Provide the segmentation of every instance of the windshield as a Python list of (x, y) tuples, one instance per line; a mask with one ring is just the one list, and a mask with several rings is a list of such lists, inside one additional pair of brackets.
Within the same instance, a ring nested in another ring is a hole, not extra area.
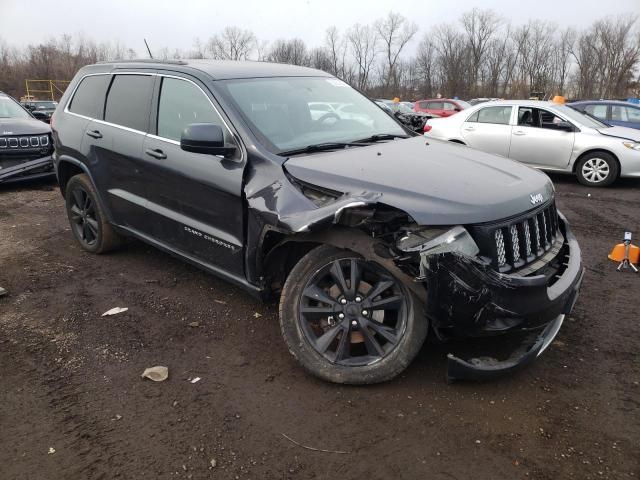
[(461, 100), (456, 100), (457, 103), (464, 109), (466, 109), (472, 107), (472, 104), (469, 103), (465, 101)]
[(32, 118), (23, 108), (10, 98), (0, 96), (0, 118)]
[(406, 136), (406, 131), (387, 114), (379, 108), (370, 100), (340, 80), (329, 77), (274, 77), (268, 78), (235, 79), (217, 83), (222, 86), (223, 92), (235, 105), (254, 132), (265, 139), (272, 145), (277, 153), (306, 147), (310, 145), (333, 142), (352, 142), (379, 134)]
[(557, 106), (556, 108), (559, 113), (563, 114), (571, 120), (581, 125), (586, 127), (598, 129), (603, 128), (608, 128), (611, 126), (599, 121), (594, 118), (583, 113), (571, 107), (567, 106)]
[(35, 105), (36, 109), (40, 110), (49, 109), (54, 109), (56, 108), (58, 103), (53, 101), (49, 102), (37, 102)]

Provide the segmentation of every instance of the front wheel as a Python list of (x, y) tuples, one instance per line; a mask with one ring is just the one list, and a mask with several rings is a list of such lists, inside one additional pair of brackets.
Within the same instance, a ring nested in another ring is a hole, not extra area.
[(406, 288), (403, 283), (381, 265), (364, 259), (356, 253), (327, 246), (321, 246), (314, 249), (301, 259), (288, 276), (281, 295), (280, 308), (280, 323), (283, 336), (292, 354), (306, 370), (322, 379), (337, 383), (364, 384), (383, 382), (396, 376), (408, 366), (423, 345), (429, 328), (422, 301)]
[(611, 185), (617, 179), (619, 172), (619, 167), (617, 161), (611, 154), (604, 152), (592, 152), (581, 158), (576, 167), (576, 171), (579, 182), (586, 186), (597, 187), (605, 187)]

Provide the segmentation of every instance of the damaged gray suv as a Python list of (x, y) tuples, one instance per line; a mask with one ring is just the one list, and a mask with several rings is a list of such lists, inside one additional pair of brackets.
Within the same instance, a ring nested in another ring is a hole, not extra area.
[[(268, 63), (203, 61), (175, 62), (131, 61), (87, 66), (75, 76), (52, 119), (55, 167), (74, 236), (84, 250), (99, 254), (115, 248), (128, 236), (142, 240), (240, 286), (266, 300), (278, 298), (282, 334), (290, 352), (310, 373), (331, 382), (361, 384), (393, 379), (411, 363), (429, 335), (439, 341), (461, 338), (499, 337), (498, 345), (472, 359), (453, 353), (448, 356), (448, 380), (488, 378), (521, 366), (539, 356), (554, 338), (575, 303), (583, 273), (579, 247), (564, 217), (555, 209), (553, 185), (546, 175), (507, 159), (414, 135), (362, 94), (335, 77), (313, 69)], [(501, 348), (503, 344), (514, 346), (512, 353)]]

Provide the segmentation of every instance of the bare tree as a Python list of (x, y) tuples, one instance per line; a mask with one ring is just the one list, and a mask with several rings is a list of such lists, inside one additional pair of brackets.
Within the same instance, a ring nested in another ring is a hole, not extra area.
[(306, 66), (310, 62), (307, 53), (307, 49), (304, 41), (298, 38), (293, 38), (295, 39), (285, 40), (279, 39), (274, 42), (270, 50), (268, 57), (269, 61), (280, 63), (285, 63)]
[(403, 50), (416, 33), (418, 29), (417, 25), (398, 13), (390, 12), (386, 18), (377, 21), (375, 27), (381, 42), (383, 46), (386, 63), (382, 69), (385, 94), (389, 94), (390, 86), (396, 88), (398, 84), (398, 80), (395, 69), (399, 56)]
[(440, 79), (440, 85), (442, 89), (442, 93), (448, 96), (462, 95), (465, 90), (468, 83), (468, 61), (464, 35), (453, 26), (449, 24), (444, 24), (435, 28), (433, 34), (434, 46), (438, 56), (437, 66)]
[(234, 26), (229, 26), (224, 29), (222, 33), (214, 35), (207, 44), (207, 48), (212, 58), (226, 60), (247, 60), (255, 48), (256, 42), (256, 37), (251, 31), (242, 29)]
[(485, 59), (486, 51), (490, 42), (495, 35), (501, 24), (502, 20), (491, 10), (482, 10), (474, 7), (472, 10), (463, 14), (460, 20), (467, 37), (467, 42), (470, 53), (469, 95), (476, 95), (479, 93), (478, 88), (478, 84), (481, 67)]
[(356, 85), (361, 90), (365, 90), (369, 87), (371, 70), (378, 52), (377, 49), (377, 38), (375, 30), (367, 25), (355, 24), (350, 30), (347, 35), (348, 40), (351, 48), (351, 52), (357, 65)]

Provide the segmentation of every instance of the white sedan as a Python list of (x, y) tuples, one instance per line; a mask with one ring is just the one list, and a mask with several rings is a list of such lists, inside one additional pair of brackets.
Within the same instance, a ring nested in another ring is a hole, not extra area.
[(463, 144), (479, 150), (504, 156), (544, 170), (576, 174), (579, 181), (586, 186), (609, 186), (619, 177), (640, 177), (640, 130), (622, 127), (610, 126), (567, 106), (550, 102), (517, 100), (485, 103), (469, 108), (458, 114), (445, 118), (430, 119), (425, 127), (425, 136)]

